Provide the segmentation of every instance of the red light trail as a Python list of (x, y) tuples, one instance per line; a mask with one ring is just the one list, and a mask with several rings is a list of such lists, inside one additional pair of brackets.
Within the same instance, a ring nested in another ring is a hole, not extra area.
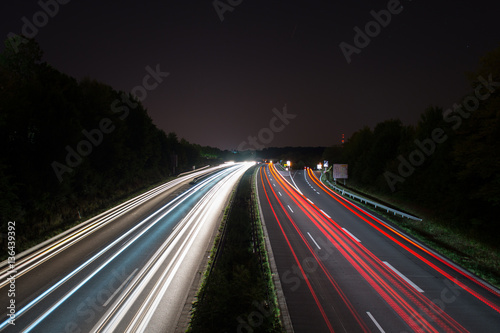
[[(269, 166), (269, 170), (284, 192), (288, 194), (301, 211), (323, 234), (352, 266), (405, 322), (413, 329), (417, 331), (422, 330), (432, 332), (442, 331), (451, 332), (467, 332), (463, 327), (421, 293), (416, 290), (361, 244), (355, 241), (334, 221), (313, 204), (308, 201), (306, 197), (296, 191), (279, 173), (273, 166)], [(300, 229), (285, 208), (272, 186), (267, 174), (260, 168), (260, 176), (267, 200), (270, 206), (291, 251), (305, 278), (306, 276), (301, 265), (285, 232), (282, 223), (289, 222), (306, 246), (319, 265), (333, 287), (353, 316), (363, 331), (370, 331), (350, 302), (316, 254)], [(275, 199), (287, 217), (287, 221), (279, 221), (268, 194), (265, 184), (267, 184)], [(308, 281), (308, 286), (327, 323), (329, 323), (312, 287)], [(348, 209), (358, 216), (354, 210)], [(266, 182), (264, 182), (264, 173)], [(438, 326), (434, 327), (432, 323)]]

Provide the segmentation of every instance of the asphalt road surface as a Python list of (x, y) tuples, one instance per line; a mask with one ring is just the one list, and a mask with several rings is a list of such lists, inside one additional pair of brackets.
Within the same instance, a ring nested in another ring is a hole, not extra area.
[[(230, 166), (193, 173), (161, 186), (110, 210), (93, 219), (86, 222), (61, 237), (17, 258), (15, 265), (14, 295), (8, 295), (13, 285), (8, 281), (14, 270), (6, 266), (0, 271), (1, 279), (0, 300), (4, 314), (0, 328), (1, 332), (97, 332), (101, 331), (128, 332), (166, 332), (175, 331), (185, 304), (190, 302), (187, 297), (196, 278), (201, 274), (202, 264), (206, 259), (226, 203), (233, 188), (250, 164), (239, 164)], [(8, 305), (15, 301), (15, 320), (10, 323)], [(191, 183), (196, 178), (196, 183)]]
[(310, 169), (290, 172), (276, 169), (272, 164), (263, 166), (259, 170), (257, 184), (258, 193), (264, 219), (294, 332), (500, 332), (500, 292), (397, 230), (381, 219), (370, 214), (331, 191), (322, 184)]

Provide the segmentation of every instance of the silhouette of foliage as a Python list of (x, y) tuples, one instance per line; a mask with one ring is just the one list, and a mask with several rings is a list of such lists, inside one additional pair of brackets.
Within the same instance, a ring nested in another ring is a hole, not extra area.
[[(2, 192), (0, 203), (0, 218), (2, 225), (14, 219), (19, 225), (17, 238), (19, 246), (28, 245), (30, 241), (40, 240), (67, 227), (82, 216), (88, 216), (133, 192), (198, 165), (206, 165), (221, 157), (224, 153), (218, 149), (191, 144), (183, 139), (179, 140), (174, 133), (166, 134), (154, 125), (145, 108), (132, 95), (118, 91), (107, 85), (88, 78), (77, 80), (56, 70), (42, 60), (42, 52), (36, 41), (19, 36), (14, 38), (24, 38), (22, 43), (7, 40), (5, 49), (0, 56), (0, 181)], [(102, 121), (107, 122), (109, 131), (101, 132)]]
[[(468, 107), (473, 111), (468, 111), (463, 107), (461, 112), (456, 109), (446, 111), (439, 107), (429, 107), (422, 114), (416, 126), (403, 126), (399, 120), (388, 120), (376, 125), (373, 131), (366, 126), (353, 134), (343, 146), (335, 146), (326, 150), (324, 157), (332, 163), (347, 163), (349, 167), (349, 184), (373, 193), (389, 194), (397, 198), (439, 213), (441, 220), (446, 224), (470, 235), (497, 245), (496, 236), (500, 230), (497, 215), (500, 202), (500, 134), (500, 47), (482, 57), (477, 73), (468, 74), (473, 89), (458, 105), (464, 106), (468, 101), (473, 107)], [(393, 192), (384, 175), (387, 171), (399, 177)], [(401, 173), (403, 160), (409, 161), (412, 157), (412, 165), (406, 169), (406, 174)], [(441, 133), (439, 142), (431, 143), (434, 131)], [(475, 99), (478, 103), (473, 105)]]

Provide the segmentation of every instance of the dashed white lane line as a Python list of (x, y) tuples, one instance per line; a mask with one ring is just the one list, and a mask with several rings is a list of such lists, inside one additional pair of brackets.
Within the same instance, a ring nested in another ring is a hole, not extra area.
[(281, 197), (282, 195), (280, 191), (279, 190), (278, 192)]
[(387, 262), (386, 261), (382, 262), (387, 266), (403, 279), (419, 292), (423, 293), (424, 291), (409, 279), (401, 273), (395, 268)]
[(287, 205), (291, 212), (294, 213), (292, 209), (289, 205)]
[(321, 248), (311, 235), (308, 231), (307, 233), (318, 249), (321, 250)]
[(310, 199), (306, 198), (306, 200), (310, 202), (310, 203), (314, 205), (314, 204)]
[(373, 316), (370, 312), (366, 312), (367, 314), (374, 323), (381, 333), (385, 333), (385, 332)]
[(322, 213), (326, 216), (331, 219), (331, 218), (325, 211), (321, 210)]
[(355, 241), (360, 242), (361, 242), (360, 240), (351, 233), (345, 228), (342, 228), (346, 233), (352, 237)]

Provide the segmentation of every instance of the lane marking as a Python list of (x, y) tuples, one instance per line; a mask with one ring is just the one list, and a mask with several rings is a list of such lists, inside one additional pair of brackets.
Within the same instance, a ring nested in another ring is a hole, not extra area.
[(360, 243), (361, 241), (351, 233), (345, 228), (342, 228), (343, 230), (355, 240)]
[[(80, 225), (68, 230), (59, 236), (63, 238), (52, 238), (56, 242), (50, 246), (40, 247), (40, 250), (35, 250), (17, 262), (18, 273), (14, 276), (18, 278), (30, 270), (38, 266), (64, 250), (73, 244), (85, 238), (114, 219), (126, 213), (135, 207), (160, 194), (176, 186), (190, 176), (185, 176), (178, 179), (161, 185), (150, 190), (104, 212), (93, 218), (88, 220)], [(3, 274), (8, 271), (2, 268), (0, 277), (0, 281), (4, 281), (9, 274)], [(0, 284), (0, 288), (8, 284), (5, 282)], [(196, 175), (202, 173), (202, 171), (191, 174)], [(48, 244), (49, 241), (43, 242)]]
[[(235, 173), (227, 177), (214, 186), (200, 199), (198, 204), (179, 222), (177, 232), (171, 234), (152, 256), (144, 266), (139, 274), (134, 279), (135, 288), (126, 291), (131, 294), (124, 301), (119, 310), (115, 314), (115, 309), (111, 308), (108, 311), (92, 329), (91, 332), (110, 331), (116, 331), (117, 326), (129, 313), (132, 303), (136, 302), (140, 293), (147, 292), (147, 299), (142, 303), (141, 308), (135, 315), (127, 328), (126, 332), (143, 332), (148, 330), (142, 327), (149, 323), (153, 312), (157, 309), (160, 297), (152, 301), (152, 295), (163, 295), (170, 284), (174, 276), (178, 270), (184, 259), (203, 226), (204, 225), (198, 222), (204, 219), (200, 218), (196, 219), (196, 216), (206, 216), (206, 209), (210, 206), (210, 202), (216, 197), (217, 193), (233, 179), (237, 179), (243, 172)], [(173, 253), (175, 254), (163, 271), (163, 273), (157, 280), (153, 289), (148, 290), (146, 286), (152, 278), (159, 270), (160, 266), (167, 262), (167, 257)], [(179, 248), (175, 251), (175, 246), (180, 243)], [(138, 324), (138, 320), (141, 321), (140, 326)]]
[[(229, 168), (221, 174), (216, 174), (196, 185), (153, 213), (108, 245), (83, 263), (82, 264), (22, 308), (16, 311), (16, 318), (28, 310), (56, 289), (85, 268), (106, 252), (149, 220), (154, 218), (153, 222), (147, 226), (121, 246), (118, 252), (116, 252), (76, 286), (60, 299), (40, 316), (35, 322), (31, 323), (29, 327), (25, 328), (22, 332), (30, 332), (41, 322), (97, 274), (145, 233), (152, 228), (163, 218), (188, 199), (198, 190), (222, 175), (232, 171), (233, 168)], [(10, 323), (7, 320), (0, 324), (0, 330)], [(170, 208), (165, 212), (166, 207)], [(157, 218), (155, 216), (161, 213)]]
[(386, 261), (382, 262), (387, 266), (403, 279), (418, 291), (422, 293), (425, 291), (420, 288), (414, 283), (409, 279), (401, 273), (395, 268), (387, 262)]
[(306, 200), (310, 202), (310, 203), (314, 205), (314, 204), (310, 199), (306, 198)]
[(381, 333), (385, 333), (385, 332), (379, 324), (375, 319), (370, 312), (366, 312), (370, 318), (374, 323)]
[(281, 197), (282, 195), (280, 191), (279, 190), (278, 192)]
[(293, 178), (293, 177), (289, 171), (289, 173), (290, 177), (295, 188), (301, 195), (302, 193), (296, 184)]
[(291, 212), (294, 213), (292, 209), (289, 205), (287, 205)]
[(106, 307), (111, 301), (121, 290), (129, 281), (135, 274), (137, 272), (138, 268), (136, 268), (128, 278), (124, 281), (123, 282), (115, 291), (103, 305), (103, 307)]
[(308, 231), (307, 233), (311, 239), (317, 247), (320, 251), (321, 249), (321, 248), (311, 235)]
[(322, 213), (326, 216), (331, 219), (331, 218), (325, 211), (321, 210)]

